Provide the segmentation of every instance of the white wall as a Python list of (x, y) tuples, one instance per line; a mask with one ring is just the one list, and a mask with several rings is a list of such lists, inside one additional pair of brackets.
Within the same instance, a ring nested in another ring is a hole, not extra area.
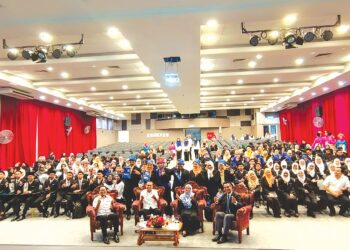
[(100, 147), (101, 147), (116, 143), (117, 141), (118, 135), (118, 131), (113, 130), (109, 130), (97, 129), (97, 148)]

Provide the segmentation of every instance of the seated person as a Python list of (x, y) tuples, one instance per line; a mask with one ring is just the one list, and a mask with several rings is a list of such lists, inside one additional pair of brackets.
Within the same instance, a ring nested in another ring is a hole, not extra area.
[(119, 238), (117, 234), (118, 232), (118, 228), (119, 224), (118, 215), (113, 212), (113, 199), (111, 196), (107, 195), (107, 191), (105, 187), (100, 187), (98, 196), (94, 198), (93, 202), (93, 206), (95, 210), (96, 214), (96, 220), (100, 222), (103, 238), (103, 242), (106, 244), (110, 244), (109, 239), (107, 234), (108, 220), (109, 220), (113, 223), (114, 231), (114, 240), (117, 244), (119, 242)]
[(267, 202), (267, 210), (268, 214), (271, 214), (269, 210), (270, 206), (272, 208), (273, 212), (273, 216), (277, 218), (281, 218), (281, 212), (280, 205), (277, 194), (278, 189), (277, 184), (276, 178), (273, 175), (271, 169), (267, 168), (264, 170), (264, 174), (261, 181), (262, 193), (262, 194), (264, 198)]
[(334, 205), (338, 203), (342, 206), (341, 207), (339, 213), (339, 214), (345, 217), (349, 217), (349, 213), (348, 215), (347, 212), (350, 206), (350, 201), (348, 195), (348, 191), (347, 191), (350, 186), (349, 178), (342, 174), (341, 168), (337, 167), (336, 167), (333, 175), (329, 175), (325, 180), (323, 184), (326, 191), (327, 200), (327, 204), (329, 208), (330, 212), (329, 216), (334, 216), (335, 214), (335, 210)]
[(185, 187), (185, 192), (179, 196), (179, 204), (178, 208), (181, 219), (183, 223), (182, 230), (183, 235), (185, 238), (187, 234), (193, 234), (199, 227), (199, 221), (197, 215), (197, 202), (195, 196), (195, 195), (192, 191), (192, 186), (188, 184)]
[(216, 212), (216, 226), (215, 230), (219, 233), (215, 238), (211, 239), (219, 244), (227, 242), (227, 237), (230, 228), (233, 222), (236, 218), (236, 213), (238, 209), (242, 206), (241, 199), (239, 195), (233, 192), (233, 186), (231, 182), (225, 182), (223, 185), (224, 193), (219, 199), (215, 197), (215, 204), (221, 205), (220, 206), (221, 211)]
[(290, 217), (292, 212), (295, 217), (299, 217), (297, 199), (294, 187), (294, 181), (292, 180), (291, 179), (289, 171), (287, 169), (283, 169), (280, 177), (278, 180), (278, 195), (280, 199), (281, 205), (282, 203), (285, 210), (285, 213), (284, 213), (286, 217)]
[(156, 215), (160, 215), (161, 213), (158, 207), (159, 196), (157, 190), (153, 190), (153, 183), (151, 182), (147, 182), (146, 185), (146, 189), (142, 190), (140, 194), (140, 201), (142, 205), (142, 208), (140, 212), (140, 216), (144, 216), (145, 218), (151, 214)]

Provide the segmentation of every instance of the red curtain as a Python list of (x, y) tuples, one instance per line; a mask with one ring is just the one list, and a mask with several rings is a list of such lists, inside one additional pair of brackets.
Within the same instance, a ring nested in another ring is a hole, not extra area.
[[(316, 132), (320, 130), (324, 131), (325, 130), (332, 132), (336, 137), (338, 133), (343, 133), (347, 139), (349, 139), (350, 133), (350, 86), (336, 91), (301, 104), (292, 109), (280, 111), (280, 121), (281, 139), (285, 141), (297, 141), (299, 144), (303, 139), (308, 143), (312, 143), (316, 135)], [(322, 127), (318, 128), (314, 126), (313, 121), (314, 117), (316, 117), (315, 111), (317, 106), (321, 106), (323, 111), (323, 117), (324, 123)]]
[(36, 145), (36, 128), (38, 107), (31, 101), (23, 101), (8, 97), (2, 96), (1, 99), (1, 107), (0, 130), (11, 130), (14, 135), (13, 141), (7, 144), (0, 144), (0, 169), (6, 169), (12, 166), (17, 162), (33, 163), (35, 161)]
[[(96, 147), (96, 118), (87, 115), (83, 112), (70, 109), (38, 101), (27, 101), (19, 100), (2, 95), (1, 102), (0, 131), (6, 129), (11, 130), (14, 134), (14, 140), (8, 144), (0, 144), (0, 169), (6, 169), (12, 166), (17, 162), (25, 162), (29, 164), (35, 163), (36, 153), (36, 148), (38, 147), (38, 154), (47, 156), (50, 152), (54, 152), (59, 157), (63, 152), (67, 153), (71, 153), (85, 152)], [(64, 117), (71, 117), (72, 130), (68, 137), (65, 131), (64, 122)], [(85, 126), (90, 126), (90, 132), (85, 135), (84, 130)], [(36, 141), (38, 138), (38, 145)]]

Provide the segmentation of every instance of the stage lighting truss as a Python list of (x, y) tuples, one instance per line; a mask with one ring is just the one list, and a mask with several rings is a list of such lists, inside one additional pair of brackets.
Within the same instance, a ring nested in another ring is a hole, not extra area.
[(257, 46), (261, 40), (266, 40), (269, 45), (274, 45), (278, 43), (282, 44), (287, 49), (293, 48), (297, 48), (296, 44), (297, 45), (302, 45), (306, 42), (311, 42), (317, 39), (322, 39), (325, 41), (329, 41), (333, 39), (333, 34), (332, 29), (333, 29), (341, 25), (341, 15), (337, 15), (337, 19), (335, 24), (327, 25), (320, 25), (299, 27), (284, 29), (274, 30), (270, 29), (258, 30), (247, 30), (243, 22), (241, 22), (241, 29), (242, 34), (247, 34), (250, 36), (249, 43), (252, 46)]
[(33, 45), (21, 46), (15, 47), (7, 45), (6, 40), (7, 39), (3, 39), (3, 49), (8, 51), (7, 55), (10, 60), (16, 60), (21, 53), (23, 58), (27, 60), (31, 59), (33, 62), (40, 63), (46, 63), (49, 54), (51, 54), (52, 58), (59, 59), (65, 53), (69, 57), (74, 57), (77, 53), (77, 52), (84, 43), (84, 34), (81, 34), (81, 38), (79, 42), (43, 45)]

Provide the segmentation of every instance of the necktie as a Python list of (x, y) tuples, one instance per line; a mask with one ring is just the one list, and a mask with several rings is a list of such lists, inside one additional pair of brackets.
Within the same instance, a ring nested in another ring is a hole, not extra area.
[(230, 211), (230, 195), (227, 195), (227, 206), (226, 213), (228, 214), (232, 213)]
[(80, 190), (82, 185), (81, 180), (79, 180), (79, 190)]

